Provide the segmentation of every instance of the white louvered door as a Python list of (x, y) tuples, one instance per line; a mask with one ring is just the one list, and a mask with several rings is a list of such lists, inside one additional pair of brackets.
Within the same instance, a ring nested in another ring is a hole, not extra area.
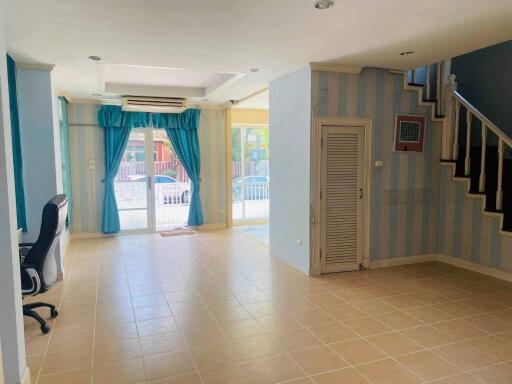
[(320, 254), (323, 273), (357, 270), (362, 262), (363, 204), (364, 166), (364, 129), (360, 127), (336, 126), (322, 126), (321, 165), (321, 247)]

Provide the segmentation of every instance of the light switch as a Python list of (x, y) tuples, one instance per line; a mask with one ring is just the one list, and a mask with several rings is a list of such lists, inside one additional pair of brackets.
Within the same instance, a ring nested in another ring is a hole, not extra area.
[(382, 160), (376, 160), (375, 163), (375, 167), (383, 167), (384, 165), (384, 161)]
[(91, 170), (95, 170), (96, 168), (96, 166), (95, 159), (89, 159), (88, 164), (88, 169)]

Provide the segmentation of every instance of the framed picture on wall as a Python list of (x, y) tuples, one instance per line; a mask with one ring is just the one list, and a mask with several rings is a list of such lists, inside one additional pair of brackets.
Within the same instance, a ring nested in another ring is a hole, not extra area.
[(398, 114), (397, 113), (395, 121), (395, 133), (394, 152), (423, 152), (424, 146), (425, 123), (426, 119), (425, 116)]

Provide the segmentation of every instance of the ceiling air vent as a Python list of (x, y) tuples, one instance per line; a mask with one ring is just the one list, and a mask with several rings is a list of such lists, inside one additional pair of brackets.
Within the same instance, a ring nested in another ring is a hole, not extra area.
[(186, 98), (153, 97), (136, 96), (122, 96), (122, 110), (125, 111), (150, 112), (163, 113), (171, 113), (182, 112), (186, 107)]

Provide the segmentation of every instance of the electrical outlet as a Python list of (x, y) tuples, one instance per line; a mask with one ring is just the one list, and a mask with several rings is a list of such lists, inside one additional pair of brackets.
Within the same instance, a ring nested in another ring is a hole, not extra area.
[(383, 167), (384, 165), (384, 161), (382, 160), (376, 160), (375, 163), (375, 167)]
[(296, 239), (297, 245), (300, 247), (304, 246), (303, 245), (303, 243), (302, 239)]
[(88, 169), (91, 170), (95, 170), (96, 168), (96, 164), (95, 159), (89, 159), (88, 164)]

